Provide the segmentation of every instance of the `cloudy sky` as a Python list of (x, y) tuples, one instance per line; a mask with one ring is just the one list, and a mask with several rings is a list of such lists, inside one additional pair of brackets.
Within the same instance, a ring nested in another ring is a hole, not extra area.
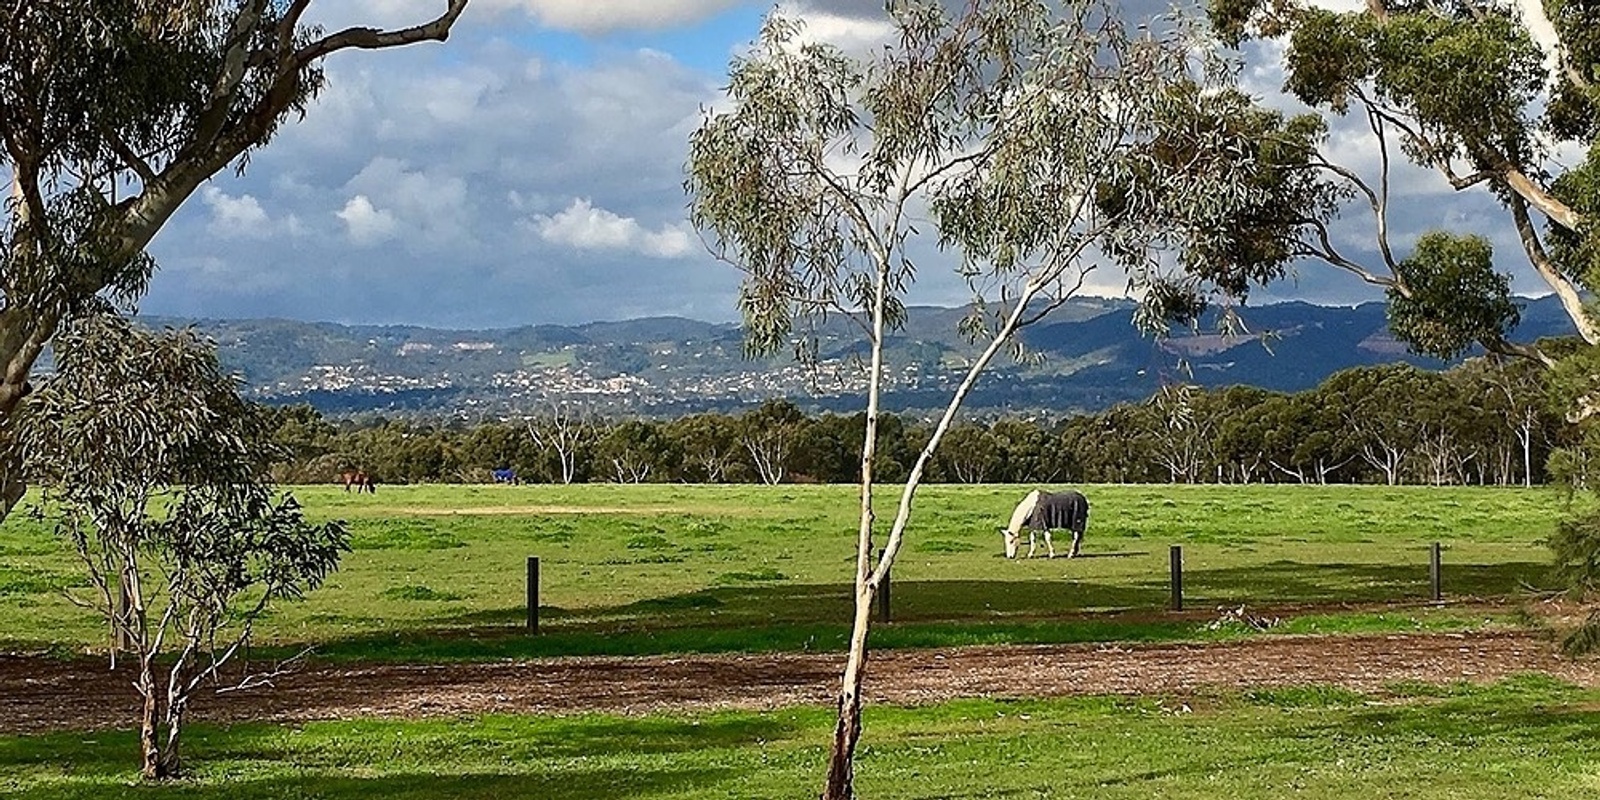
[[(449, 42), (374, 53), (340, 53), (327, 61), (328, 87), (307, 115), (253, 157), (245, 177), (226, 172), (201, 188), (151, 246), (161, 268), (142, 307), (143, 313), (197, 317), (281, 317), (318, 321), (484, 328), (671, 314), (718, 321), (735, 319), (736, 271), (710, 258), (686, 221), (682, 177), (687, 138), (724, 86), (728, 58), (750, 43), (772, 3), (743, 0), (473, 0)], [(1397, 185), (1396, 242), (1403, 245), (1431, 226), (1484, 231), (1494, 238), (1507, 270), (1515, 268), (1515, 237), (1481, 193), (1463, 201), (1430, 175), (1412, 174)], [(787, 0), (816, 37), (859, 43), (883, 30), (881, 0)], [(316, 0), (312, 14), (329, 29), (350, 24), (402, 25), (437, 12), (444, 0)], [(1312, 264), (1258, 300), (1291, 297), (1339, 303), (1378, 298), (1378, 293)], [(966, 299), (948, 264), (923, 264), (916, 302), (954, 305)], [(1336, 143), (1353, 162), (1371, 161), (1370, 146), (1354, 135)], [(1266, 92), (1279, 80), (1270, 70), (1257, 70), (1249, 79)], [(1121, 278), (1104, 273), (1095, 292), (1119, 294)], [(1534, 293), (1540, 286), (1519, 273), (1517, 289)]]

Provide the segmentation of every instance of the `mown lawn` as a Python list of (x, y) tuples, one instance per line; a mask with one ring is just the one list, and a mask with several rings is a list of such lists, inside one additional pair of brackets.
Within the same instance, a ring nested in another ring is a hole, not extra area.
[[(969, 700), (918, 708), (869, 707), (858, 770), (858, 789), (865, 798), (1180, 798), (1367, 800), (1371, 798), (1591, 798), (1600, 786), (1600, 695), (1530, 675), (1487, 688), (1398, 686), (1373, 696), (1315, 687), (1189, 698), (1093, 698), (1009, 702)], [(473, 798), (815, 798), (832, 714), (817, 708), (774, 712), (685, 716), (540, 718), (503, 716), (418, 722), (350, 721), (195, 730), (185, 741), (193, 775), (168, 787), (136, 787), (133, 738), (123, 733), (75, 733), (33, 737), (0, 737), (0, 794), (43, 800), (62, 798), (383, 798), (387, 800)]]
[[(759, 649), (837, 648), (843, 641), (853, 555), (855, 501), (849, 486), (382, 486), (377, 495), (357, 495), (322, 486), (295, 489), (311, 517), (349, 520), (355, 548), (328, 585), (303, 602), (281, 605), (260, 628), (258, 642), (286, 647), (310, 643), (330, 657), (418, 659)], [(879, 645), (1185, 638), (1231, 634), (1195, 621), (1150, 614), (1168, 603), (1168, 546), (1184, 546), (1186, 599), (1190, 608), (1420, 601), (1428, 595), (1427, 545), (1444, 543), (1447, 597), (1514, 597), (1549, 584), (1544, 538), (1560, 511), (1554, 491), (1490, 488), (1086, 486), (1093, 508), (1083, 559), (1006, 561), (997, 530), (1027, 486), (932, 487), (923, 489), (894, 582), (894, 623), (877, 634)], [(63, 595), (81, 582), (77, 565), (46, 525), (18, 513), (0, 527), (0, 649), (80, 651), (103, 645), (103, 627)], [(1484, 615), (1447, 609), (1344, 613), (1331, 608), (1293, 623), (1302, 630), (1450, 628), (1485, 624)], [(523, 636), (526, 557), (542, 559), (541, 638)], [(885, 489), (879, 517), (892, 516), (894, 497)]]

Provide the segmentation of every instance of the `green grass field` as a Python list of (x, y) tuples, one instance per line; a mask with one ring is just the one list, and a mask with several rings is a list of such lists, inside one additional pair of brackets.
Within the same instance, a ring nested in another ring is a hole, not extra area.
[[(852, 486), (384, 486), (377, 495), (347, 494), (329, 486), (296, 489), (311, 517), (349, 520), (355, 547), (328, 585), (303, 602), (280, 605), (260, 629), (259, 642), (286, 647), (314, 644), (326, 656), (418, 660), (536, 655), (827, 648), (843, 643), (855, 533)], [(1083, 559), (1007, 561), (997, 531), (1025, 489), (1008, 486), (924, 488), (894, 580), (894, 623), (875, 634), (879, 646), (978, 642), (1161, 639), (1229, 635), (1195, 621), (1150, 614), (1168, 603), (1168, 545), (1183, 545), (1188, 607), (1324, 605), (1286, 626), (1291, 631), (1461, 626), (1482, 623), (1482, 614), (1420, 609), (1388, 614), (1340, 612), (1333, 604), (1405, 603), (1427, 597), (1427, 545), (1444, 542), (1447, 597), (1512, 597), (1549, 584), (1547, 552), (1540, 543), (1558, 515), (1559, 498), (1550, 490), (1460, 488), (1088, 486), (1093, 508)], [(78, 565), (46, 527), (17, 513), (0, 530), (0, 648), (76, 652), (101, 647), (104, 630), (91, 615), (67, 601), (62, 592), (81, 582)], [(541, 637), (523, 636), (525, 562), (539, 555), (542, 577)], [(879, 515), (893, 514), (893, 498), (886, 489)]]
[[(311, 486), (297, 491), (313, 517), (349, 520), (356, 546), (325, 590), (274, 611), (261, 634), (281, 648), (313, 643), (325, 657), (419, 661), (544, 655), (843, 647), (855, 508), (849, 487), (476, 487), (382, 487), (375, 497)], [(1184, 545), (1189, 607), (1307, 605), (1277, 630), (1301, 633), (1518, 625), (1517, 599), (1548, 584), (1544, 538), (1560, 510), (1556, 495), (1546, 490), (1349, 487), (1106, 487), (1088, 487), (1094, 510), (1082, 560), (1006, 561), (996, 531), (1022, 493), (1019, 487), (931, 487), (923, 493), (894, 585), (896, 621), (873, 634), (877, 647), (990, 642), (1211, 638), (1254, 634), (1208, 624), (1215, 617), (1166, 615), (1168, 545)], [(1489, 687), (1394, 686), (1373, 696), (1319, 686), (1193, 697), (1083, 698), (1043, 701), (966, 700), (913, 708), (870, 706), (857, 772), (863, 798), (1382, 798), (1589, 798), (1600, 786), (1600, 694), (1529, 675)], [(831, 720), (828, 709), (795, 708), (765, 713), (555, 717), (496, 716), (410, 721), (366, 720), (190, 729), (185, 746), (191, 777), (166, 786), (138, 786), (131, 731), (0, 737), (0, 796), (40, 798), (418, 798), (803, 798), (817, 795)], [(101, 627), (61, 595), (79, 582), (76, 565), (46, 528), (17, 514), (0, 531), (0, 648), (71, 653), (100, 646)], [(1448, 597), (1511, 598), (1498, 613), (1474, 604), (1427, 609), (1427, 545), (1444, 542)], [(543, 559), (543, 635), (522, 634), (525, 558)]]
[[(969, 700), (913, 709), (869, 707), (858, 767), (858, 790), (864, 798), (1187, 798), (1366, 800), (1373, 798), (1590, 798), (1600, 789), (1600, 695), (1528, 676), (1490, 687), (1398, 687), (1377, 697), (1313, 687), (1191, 698), (1094, 698), (1011, 702)], [(592, 798), (815, 798), (819, 788), (832, 715), (818, 708), (689, 716), (539, 718), (502, 716), (417, 722), (345, 721), (288, 726), (246, 725), (224, 730), (197, 728), (185, 739), (193, 776), (170, 786), (137, 788), (133, 736), (121, 732), (0, 738), (0, 793), (38, 800), (115, 797), (166, 798), (226, 797), (230, 800), (528, 798), (532, 800), (588, 800)]]

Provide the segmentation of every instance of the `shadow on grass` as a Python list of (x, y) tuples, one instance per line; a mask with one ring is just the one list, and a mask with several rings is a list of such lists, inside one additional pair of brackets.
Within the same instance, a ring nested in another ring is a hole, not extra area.
[[(167, 786), (139, 786), (140, 797), (187, 797), (225, 793), (232, 800), (261, 797), (384, 798), (522, 797), (542, 798), (642, 797), (717, 789), (718, 794), (734, 791), (737, 774), (729, 768), (703, 766), (702, 753), (794, 739), (808, 732), (805, 723), (770, 716), (728, 715), (694, 718), (601, 716), (568, 718), (489, 717), (467, 720), (317, 722), (291, 729), (264, 725), (190, 728), (184, 751), (192, 777)], [(0, 738), (0, 774), (70, 776), (70, 782), (53, 786), (47, 778), (29, 796), (92, 797), (123, 796), (136, 781), (136, 739), (130, 731), (90, 734), (72, 733)], [(255, 776), (278, 768), (293, 764), (293, 773), (266, 781)], [(527, 773), (502, 774), (505, 763), (527, 766)], [(614, 767), (617, 761), (636, 762), (632, 767)], [(351, 776), (353, 765), (366, 775)]]
[[(540, 607), (540, 636), (525, 635), (525, 608), (511, 607), (441, 618), (433, 626), (394, 633), (366, 634), (318, 644), (320, 655), (341, 659), (418, 660), (465, 660), (545, 656), (841, 650), (852, 614), (852, 587), (846, 584), (777, 584), (721, 586), (614, 606), (577, 609)], [(1072, 580), (1069, 573), (1058, 580), (895, 581), (892, 586), (892, 624), (875, 629), (873, 644), (888, 647), (1111, 641), (1168, 641), (1184, 638), (1209, 638), (1202, 617), (1165, 615), (1171, 592), (1163, 569), (1140, 579), (1118, 583)], [(1185, 570), (1185, 601), (1193, 610), (1240, 604), (1269, 607), (1416, 602), (1430, 597), (1427, 564), (1313, 563), (1279, 561), (1251, 566)], [(1447, 598), (1513, 596), (1547, 578), (1547, 564), (1531, 562), (1445, 565), (1444, 588)]]
[(611, 767), (607, 768), (571, 769), (525, 774), (480, 774), (453, 776), (422, 771), (378, 778), (316, 777), (248, 783), (229, 782), (226, 789), (230, 800), (291, 797), (344, 798), (384, 798), (388, 800), (427, 800), (455, 798), (528, 798), (532, 800), (581, 800), (678, 795), (695, 790), (709, 791), (719, 785), (732, 792), (739, 772), (731, 768), (668, 768)]
[[(1413, 564), (1330, 563), (1315, 564), (1290, 561), (1277, 561), (1245, 567), (1184, 570), (1185, 596), (1196, 600), (1249, 601), (1256, 603), (1298, 602), (1379, 602), (1424, 599), (1432, 596), (1426, 560)], [(1442, 568), (1442, 586), (1445, 596), (1498, 597), (1517, 595), (1532, 588), (1545, 588), (1551, 580), (1549, 563), (1528, 561), (1491, 564), (1450, 564), (1447, 559)]]
[(457, 798), (527, 798), (531, 800), (591, 800), (595, 798), (643, 798), (704, 792), (735, 792), (739, 772), (731, 768), (614, 767), (570, 768), (524, 774), (499, 772), (452, 774), (433, 768), (372, 777), (358, 777), (345, 774), (316, 775), (300, 770), (257, 780), (226, 778), (217, 783), (189, 780), (159, 786), (133, 785), (131, 779), (82, 782), (42, 787), (29, 793), (29, 797), (100, 800), (105, 797), (174, 798), (225, 797), (229, 800), (272, 800), (310, 798), (329, 800), (383, 798), (387, 800), (453, 800)]
[[(186, 729), (184, 754), (198, 764), (243, 760), (290, 761), (313, 767), (376, 759), (404, 762), (409, 758), (444, 759), (467, 764), (486, 758), (572, 759), (667, 755), (793, 739), (804, 731), (801, 724), (773, 716), (729, 715), (688, 718), (604, 716), (529, 718), (493, 714), (465, 722), (448, 720), (394, 721), (330, 721), (301, 723), (293, 736), (278, 726), (244, 724), (221, 728), (197, 723)], [(0, 737), (0, 766), (62, 766), (65, 761), (73, 770), (98, 774), (128, 770), (131, 775), (139, 751), (134, 731), (115, 731)]]
[(1560, 748), (1564, 744), (1576, 745), (1580, 750), (1592, 752), (1600, 740), (1600, 711), (1563, 705), (1508, 708), (1501, 703), (1480, 702), (1448, 703), (1439, 708), (1366, 709), (1357, 711), (1336, 723), (1324, 723), (1301, 729), (1320, 736), (1353, 738), (1386, 747), (1403, 747), (1422, 740), (1436, 746), (1478, 747), (1485, 742), (1501, 742), (1504, 746), (1517, 747)]

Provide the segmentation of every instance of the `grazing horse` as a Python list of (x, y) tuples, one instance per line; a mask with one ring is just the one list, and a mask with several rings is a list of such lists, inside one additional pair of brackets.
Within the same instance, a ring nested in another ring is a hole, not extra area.
[(364, 491), (375, 495), (375, 482), (368, 473), (362, 470), (344, 470), (340, 477), (346, 493), (354, 486), (358, 494)]
[(500, 484), (502, 483), (515, 485), (519, 484), (519, 479), (514, 469), (508, 468), (496, 468), (491, 471), (494, 483)]
[(1050, 558), (1055, 556), (1051, 534), (1051, 530), (1071, 530), (1074, 536), (1068, 558), (1078, 556), (1089, 513), (1089, 504), (1084, 495), (1073, 490), (1056, 493), (1033, 490), (1016, 507), (1007, 526), (999, 530), (1004, 535), (1006, 558), (1016, 558), (1022, 527), (1028, 528), (1029, 549), (1027, 557), (1031, 558), (1035, 550), (1035, 533), (1042, 533)]

